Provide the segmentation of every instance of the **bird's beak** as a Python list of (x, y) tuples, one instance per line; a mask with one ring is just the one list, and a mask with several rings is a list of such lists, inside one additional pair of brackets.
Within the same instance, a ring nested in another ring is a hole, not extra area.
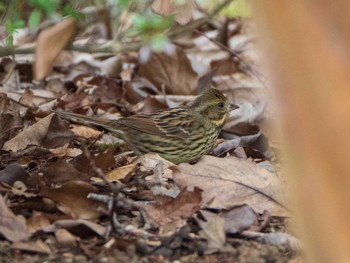
[(229, 111), (230, 111), (234, 110), (239, 108), (240, 107), (232, 103), (229, 103), (229, 107), (228, 105)]

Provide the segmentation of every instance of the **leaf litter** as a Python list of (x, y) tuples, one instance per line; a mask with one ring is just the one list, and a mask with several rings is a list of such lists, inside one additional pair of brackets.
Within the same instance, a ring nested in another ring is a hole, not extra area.
[[(221, 257), (235, 258), (237, 262), (255, 262), (253, 258), (275, 257), (282, 263), (294, 257), (299, 244), (292, 234), (283, 232), (271, 233), (271, 220), (289, 218), (284, 178), (276, 170), (275, 154), (261, 128), (273, 118), (269, 108), (269, 91), (242, 60), (249, 61), (247, 65), (255, 65), (258, 55), (254, 51), (242, 52), (245, 47), (252, 46), (251, 38), (242, 28), (251, 21), (239, 20), (218, 21), (209, 28), (200, 28), (202, 34), (180, 37), (168, 54), (150, 53), (148, 61), (143, 61), (142, 52), (129, 51), (119, 55), (109, 54), (102, 56), (62, 50), (70, 40), (76, 26), (75, 22), (67, 20), (40, 33), (34, 60), (23, 61), (25, 56), (17, 55), (15, 60), (2, 58), (1, 65), (4, 69), (0, 77), (0, 234), (5, 243), (0, 248), (48, 256), (52, 259), (101, 260), (114, 262), (116, 250), (120, 258), (137, 261), (144, 257), (151, 261), (186, 259), (197, 261), (199, 256), (208, 263)], [(215, 149), (194, 164), (173, 165), (153, 153), (136, 158), (124, 142), (85, 125), (66, 122), (50, 111), (58, 109), (89, 115), (98, 115), (110, 120), (142, 112), (151, 112), (188, 103), (208, 85), (212, 85), (223, 91), (229, 99), (241, 107), (231, 113)], [(152, 8), (160, 14), (175, 14), (179, 24), (191, 23), (190, 10), (194, 9), (193, 2), (175, 7), (168, 1), (155, 1)], [(33, 78), (46, 80), (39, 85), (32, 83)], [(239, 51), (239, 58), (230, 52), (229, 48)], [(178, 8), (189, 8), (188, 13), (180, 13)], [(34, 75), (25, 69), (34, 66)], [(52, 42), (60, 40), (53, 50)], [(248, 256), (253, 250), (256, 256)]]

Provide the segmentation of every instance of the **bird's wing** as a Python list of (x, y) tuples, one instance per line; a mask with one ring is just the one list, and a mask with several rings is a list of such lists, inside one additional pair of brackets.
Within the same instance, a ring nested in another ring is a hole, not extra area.
[(150, 134), (160, 136), (187, 138), (191, 137), (192, 135), (200, 125), (200, 123), (192, 118), (189, 118), (188, 112), (182, 108), (172, 109), (152, 114), (138, 114), (134, 115), (118, 120), (118, 124), (119, 123), (133, 129)]

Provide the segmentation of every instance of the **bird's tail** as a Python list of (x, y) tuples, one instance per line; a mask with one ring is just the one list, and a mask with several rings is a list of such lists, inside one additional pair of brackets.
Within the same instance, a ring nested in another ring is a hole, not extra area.
[(70, 112), (60, 111), (54, 110), (53, 112), (57, 114), (59, 116), (64, 119), (83, 124), (86, 124), (99, 127), (109, 131), (112, 131), (116, 133), (122, 133), (122, 131), (117, 132), (119, 130), (114, 128), (115, 124), (111, 126), (111, 122), (115, 122), (114, 121), (101, 119), (100, 117), (87, 116), (80, 114)]

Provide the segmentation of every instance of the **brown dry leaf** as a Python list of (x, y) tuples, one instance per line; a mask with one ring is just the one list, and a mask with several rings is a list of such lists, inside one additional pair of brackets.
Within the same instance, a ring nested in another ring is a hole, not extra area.
[(56, 148), (64, 145), (72, 140), (74, 136), (73, 132), (69, 129), (69, 125), (66, 121), (62, 120), (55, 114), (52, 118), (50, 123), (48, 129), (46, 136), (43, 142), (44, 147), (51, 149), (52, 148)]
[(85, 126), (79, 125), (72, 125), (73, 127), (71, 130), (75, 135), (90, 139), (98, 138), (101, 134), (103, 132), (96, 130), (96, 129)]
[(239, 62), (234, 60), (232, 57), (227, 57), (229, 58), (218, 60), (214, 60), (210, 62), (211, 70), (215, 71), (214, 72), (215, 76), (224, 76), (231, 75), (237, 72), (242, 70), (239, 67)]
[(11, 245), (12, 249), (21, 250), (29, 252), (40, 253), (46, 254), (50, 254), (51, 252), (51, 251), (48, 245), (41, 240), (39, 239), (34, 242), (16, 242), (13, 244)]
[(28, 89), (26, 89), (23, 94), (19, 100), (20, 103), (29, 107), (33, 107), (34, 105), (34, 95), (32, 91)]
[(160, 161), (162, 164), (162, 172), (163, 176), (168, 177), (166, 176), (171, 176), (172, 172), (169, 168), (175, 165), (171, 162), (161, 157), (156, 153), (147, 153), (145, 154), (140, 156), (135, 160), (141, 165), (141, 169), (152, 170), (154, 170), (157, 165), (159, 165)]
[(44, 179), (46, 183), (50, 185), (55, 184), (61, 184), (74, 180), (88, 181), (89, 180), (89, 176), (82, 171), (78, 169), (75, 168), (72, 164), (67, 162), (67, 160), (62, 159), (58, 159), (56, 162), (47, 167), (43, 168), (38, 171), (38, 174), (42, 174), (38, 177)]
[(145, 210), (152, 219), (159, 224), (161, 228), (161, 232), (166, 233), (174, 231), (186, 221), (190, 217), (199, 210), (202, 199), (202, 191), (198, 188), (194, 188), (194, 192), (191, 192), (184, 190), (174, 199), (165, 198), (166, 201), (159, 204), (149, 204), (145, 206)]
[(101, 66), (101, 75), (117, 78), (121, 73), (123, 69), (123, 61), (120, 55), (116, 55), (106, 59), (107, 60), (104, 60)]
[(202, 229), (199, 233), (199, 235), (207, 240), (207, 246), (206, 253), (209, 254), (214, 253), (218, 251), (223, 248), (226, 242), (226, 235), (224, 229), (224, 220), (222, 216), (223, 215), (218, 215), (212, 214), (210, 218), (209, 217), (207, 221), (201, 221), (203, 220), (198, 221), (198, 222)]
[(75, 157), (81, 154), (82, 154), (82, 150), (78, 148), (68, 148), (69, 144), (68, 143), (64, 145), (64, 146), (53, 149), (49, 149), (51, 153), (52, 153), (56, 156), (61, 157), (67, 156), (68, 157)]
[(106, 172), (105, 179), (110, 182), (111, 182), (123, 179), (132, 171), (135, 169), (136, 164), (130, 164), (128, 165), (124, 165), (126, 166), (119, 167), (107, 173)]
[(73, 36), (76, 30), (77, 25), (77, 21), (73, 18), (67, 18), (62, 21), (42, 31), (39, 35), (35, 53), (34, 66), (34, 79), (38, 80), (42, 80), (47, 74), (51, 66), (55, 59), (64, 47), (66, 46)]
[(169, 55), (162, 53), (153, 53), (150, 58), (146, 63), (140, 63), (139, 74), (153, 83), (160, 91), (164, 85), (166, 94), (185, 94), (187, 95), (196, 93), (196, 89), (198, 82), (199, 77), (194, 71), (188, 58), (184, 51), (181, 48), (177, 47), (173, 55)]
[(0, 234), (8, 240), (14, 242), (24, 240), (29, 238), (30, 234), (26, 226), (26, 222), (25, 218), (21, 215), (14, 215), (12, 211), (8, 208), (2, 195), (0, 195)]
[(285, 190), (280, 179), (274, 174), (262, 168), (257, 164), (249, 160), (240, 159), (233, 157), (218, 158), (210, 156), (204, 156), (194, 165), (182, 163), (175, 168), (173, 176), (175, 181), (181, 188), (198, 187), (203, 190), (203, 205), (214, 208), (227, 209), (244, 204), (251, 206), (257, 213), (263, 213), (266, 209), (270, 214), (279, 216), (288, 215), (288, 210), (282, 205), (285, 200)]
[(166, 108), (167, 108), (164, 103), (162, 103), (158, 100), (152, 97), (147, 97), (143, 102), (142, 101), (143, 105), (140, 111), (140, 112), (145, 113), (150, 113), (162, 110)]
[(97, 189), (89, 183), (82, 181), (76, 181), (78, 180), (65, 183), (62, 187), (54, 189), (44, 186), (41, 187), (40, 194), (53, 200), (58, 203), (58, 207), (62, 212), (75, 218), (86, 219), (95, 219), (100, 216), (100, 212), (98, 211), (98, 207), (103, 205), (101, 203), (87, 198), (89, 193), (97, 192)]
[(66, 247), (67, 246), (71, 246), (75, 245), (78, 238), (65, 229), (59, 229), (55, 231), (55, 236), (57, 240), (57, 242)]
[(102, 169), (103, 170), (111, 168), (115, 166), (116, 165), (116, 161), (113, 154), (113, 149), (108, 149), (107, 151), (96, 155), (91, 155), (84, 153), (76, 157), (71, 160), (70, 164), (72, 164), (79, 172), (84, 173), (90, 176), (97, 176), (92, 164), (93, 164), (98, 168)]
[(31, 234), (32, 233), (41, 230), (51, 224), (49, 220), (44, 213), (35, 211), (34, 210), (31, 216), (27, 221), (27, 227)]
[(4, 150), (9, 150), (15, 152), (21, 149), (25, 148), (29, 145), (41, 145), (46, 136), (51, 120), (54, 115), (55, 114), (50, 114), (36, 123), (24, 130), (16, 136), (10, 140), (6, 142), (5, 143), (3, 147)]
[(192, 20), (192, 14), (194, 10), (195, 6), (195, 1), (191, 0), (184, 1), (164, 0), (155, 0), (152, 4), (152, 9), (154, 12), (164, 16), (175, 15), (175, 19), (180, 25), (184, 25), (188, 23)]

